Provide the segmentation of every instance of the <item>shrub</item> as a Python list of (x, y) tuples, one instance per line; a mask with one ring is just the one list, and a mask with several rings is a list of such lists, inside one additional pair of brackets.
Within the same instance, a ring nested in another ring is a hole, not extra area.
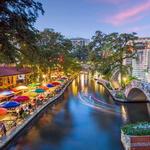
[(121, 99), (125, 99), (125, 96), (123, 92), (117, 92), (115, 96), (117, 98)]
[(113, 90), (110, 83), (106, 83), (106, 87), (111, 90)]
[(123, 127), (122, 128), (123, 133), (129, 135), (140, 135), (138, 136), (142, 135), (140, 136), (145, 135), (150, 135), (150, 122), (139, 122), (141, 123), (132, 124), (128, 124)]

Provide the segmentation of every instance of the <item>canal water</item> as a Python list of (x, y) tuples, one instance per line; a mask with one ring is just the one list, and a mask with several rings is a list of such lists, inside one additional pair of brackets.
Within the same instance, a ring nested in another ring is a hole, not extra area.
[(150, 104), (145, 104), (141, 103), (135, 104), (127, 104), (121, 105), (114, 102), (109, 94), (102, 85), (97, 84), (90, 74), (82, 74), (75, 79), (65, 92), (62, 98), (54, 105), (50, 105), (36, 120), (9, 145), (8, 149), (11, 150), (124, 150), (120, 140), (120, 127), (127, 123), (132, 123), (140, 121), (149, 121), (150, 115)]

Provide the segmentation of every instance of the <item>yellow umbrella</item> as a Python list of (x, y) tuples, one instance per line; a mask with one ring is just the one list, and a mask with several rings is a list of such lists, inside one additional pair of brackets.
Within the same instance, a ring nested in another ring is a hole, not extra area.
[(25, 96), (33, 97), (36, 97), (38, 94), (34, 92), (29, 92), (22, 94)]
[(19, 86), (14, 89), (18, 90), (27, 90), (29, 88), (26, 86)]

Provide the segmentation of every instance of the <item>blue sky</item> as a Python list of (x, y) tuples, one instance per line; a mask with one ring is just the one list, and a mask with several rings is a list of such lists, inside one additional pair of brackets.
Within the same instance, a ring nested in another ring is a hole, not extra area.
[(96, 30), (100, 30), (106, 33), (115, 32), (137, 32), (139, 36), (150, 36), (150, 0), (39, 0), (43, 5), (45, 12), (44, 16), (40, 15), (35, 25), (39, 30), (43, 30), (45, 28), (52, 28), (69, 38), (72, 37), (78, 37), (89, 38), (93, 35)]

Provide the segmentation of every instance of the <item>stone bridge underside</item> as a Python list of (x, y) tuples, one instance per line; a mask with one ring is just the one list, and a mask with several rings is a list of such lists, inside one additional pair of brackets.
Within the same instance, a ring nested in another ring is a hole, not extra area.
[(131, 101), (147, 101), (147, 97), (143, 91), (138, 88), (132, 88), (129, 92), (127, 96), (127, 99)]

